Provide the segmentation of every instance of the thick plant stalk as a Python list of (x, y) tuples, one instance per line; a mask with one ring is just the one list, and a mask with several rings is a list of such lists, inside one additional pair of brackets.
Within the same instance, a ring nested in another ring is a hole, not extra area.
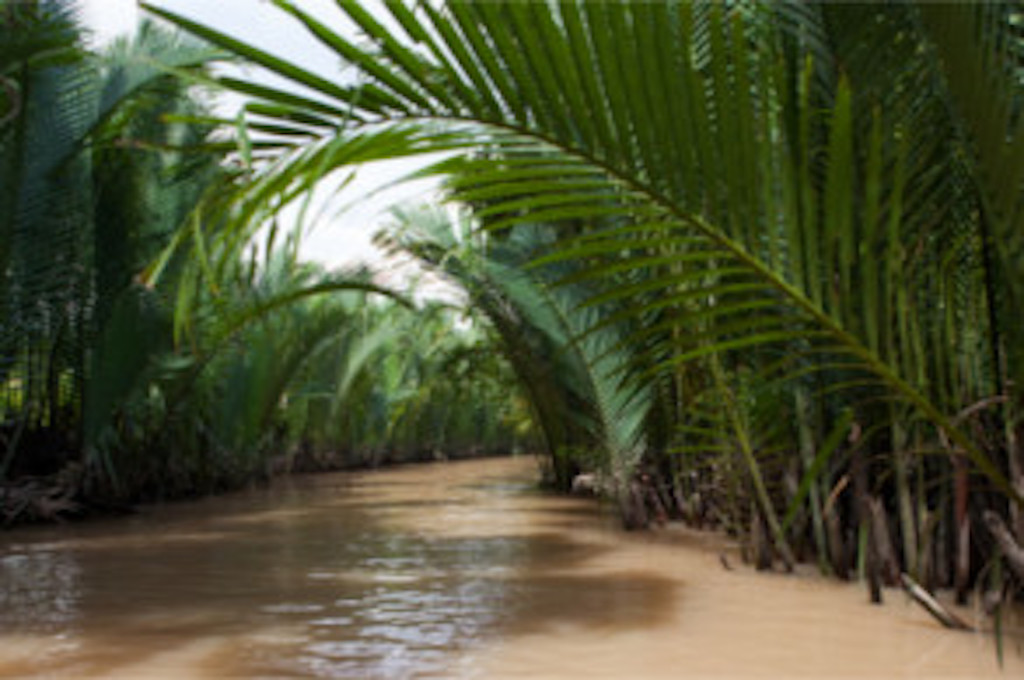
[(900, 569), (898, 560), (896, 556), (888, 526), (887, 517), (883, 504), (875, 496), (869, 496), (868, 503), (871, 515), (871, 532), (880, 573), (883, 580), (887, 586), (895, 586), (899, 584)]
[(645, 500), (645, 495), (639, 483), (635, 480), (627, 478), (623, 479), (620, 475), (615, 475), (615, 495), (618, 500), (620, 515), (624, 529), (628, 531), (647, 529), (650, 524), (650, 517), (647, 511)]
[(851, 475), (853, 483), (853, 502), (857, 526), (858, 566), (858, 577), (866, 579), (869, 587), (870, 601), (874, 604), (882, 604), (881, 584), (879, 578), (879, 558), (873, 535), (868, 489), (868, 476), (863, 453), (858, 445), (859, 428), (855, 428), (851, 435), (851, 443), (853, 447), (851, 454)]
[(897, 488), (897, 496), (903, 556), (903, 562), (906, 570), (914, 576), (919, 576), (919, 568), (918, 559), (919, 553), (917, 529), (914, 514), (914, 503), (907, 478), (907, 454), (903, 451), (896, 451), (893, 456), (893, 462)]
[[(1024, 450), (1020, 445), (1020, 441), (1015, 424), (1017, 416), (1014, 401), (1010, 399), (1003, 410), (1009, 477), (1020, 495), (1024, 495)], [(1024, 544), (1024, 512), (1018, 503), (1010, 503), (1010, 525), (1018, 543)]]
[(954, 585), (958, 604), (963, 604), (967, 601), (970, 572), (970, 523), (968, 515), (968, 474), (965, 460), (959, 456), (954, 456), (953, 460), (954, 478), (954, 518), (956, 530), (956, 551)]
[(917, 529), (914, 519), (914, 503), (908, 480), (906, 444), (906, 433), (895, 417), (892, 433), (893, 450), (892, 454), (893, 468), (897, 491), (897, 499), (902, 541), (903, 561), (905, 570), (916, 578), (921, 578), (918, 566), (918, 542)]
[(935, 574), (935, 540), (937, 521), (937, 515), (926, 510), (921, 510), (920, 518), (921, 528), (919, 535), (919, 555), (917, 563), (919, 579), (929, 588), (933, 588), (936, 581)]
[(845, 554), (845, 549), (841, 521), (834, 506), (825, 508), (825, 517), (827, 524), (829, 545), (832, 569), (838, 578), (845, 580), (849, 580), (849, 569)]
[(948, 485), (943, 484), (940, 489), (940, 497), (937, 511), (939, 516), (935, 542), (936, 549), (935, 554), (935, 581), (937, 587), (948, 587), (952, 584), (950, 547), (952, 540), (950, 535), (951, 515), (949, 508), (949, 492)]
[(795, 557), (782, 529), (782, 527), (769, 495), (746, 428), (738, 411), (733, 393), (726, 387), (717, 358), (712, 358), (713, 373), (724, 398), (725, 408), (743, 459), (747, 467), (754, 490), (756, 501), (770, 532), (776, 548), (787, 569), (792, 570), (796, 563)]
[[(982, 237), (982, 246), (981, 250), (988, 321), (991, 362), (995, 369), (995, 384), (997, 395), (1007, 395), (1006, 403), (998, 410), (998, 421), (1002, 427), (1006, 450), (1007, 470), (1010, 482), (1020, 495), (1024, 493), (1024, 453), (1020, 448), (1015, 424), (1013, 393), (1007, 388), (1011, 383), (1007, 370), (1007, 356), (1003, 343), (1003, 332), (998, 311), (999, 297), (997, 279), (995, 246), (989, 217), (984, 209), (980, 211), (980, 226)], [(1019, 504), (1011, 503), (1009, 510), (1010, 527), (1018, 542), (1024, 542), (1024, 515)]]
[(773, 560), (773, 550), (765, 528), (765, 522), (755, 502), (751, 510), (751, 520), (750, 541), (753, 561), (757, 570), (764, 571), (771, 569)]
[[(914, 510), (914, 514), (917, 530), (918, 553), (916, 562), (919, 574), (917, 575), (920, 581), (930, 588), (934, 588), (936, 581), (936, 539), (938, 522), (942, 513), (933, 510), (926, 488), (926, 470), (923, 462), (916, 467), (915, 482), (916, 504)], [(919, 429), (915, 434), (915, 446), (919, 446), (920, 434)]]
[[(819, 568), (824, 575), (831, 572), (829, 564), (829, 551), (822, 512), (822, 494), (820, 481), (816, 479), (811, 484), (808, 500), (811, 512), (813, 534), (817, 553)], [(805, 469), (809, 469), (813, 465), (814, 455), (814, 434), (811, 422), (808, 402), (806, 392), (803, 387), (797, 386), (794, 394), (799, 434), (799, 449), (802, 463)]]

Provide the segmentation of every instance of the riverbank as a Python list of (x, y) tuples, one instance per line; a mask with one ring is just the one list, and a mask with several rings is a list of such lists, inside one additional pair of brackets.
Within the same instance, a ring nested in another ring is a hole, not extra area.
[(740, 565), (732, 552), (733, 571), (722, 567), (720, 553), (735, 550), (724, 537), (673, 526), (647, 533), (623, 533), (617, 516), (592, 500), (546, 495), (536, 489), (536, 461), (517, 457), (296, 477), (214, 498), (150, 508), (126, 519), (9, 531), (0, 537), (0, 675), (23, 677), (444, 677), (467, 678), (540, 677), (1019, 677), (1024, 671), (1023, 637), (1017, 621), (1007, 633), (1006, 668), (999, 670), (990, 636), (946, 631), (897, 591), (887, 591), (883, 608), (867, 604), (866, 588), (803, 574), (760, 573)]
[(0, 530), (19, 526), (66, 522), (93, 518), (134, 514), (141, 505), (190, 500), (232, 492), (252, 485), (266, 485), (279, 478), (291, 475), (349, 471), (453, 460), (509, 456), (508, 451), (474, 449), (441, 454), (435, 451), (405, 452), (399, 453), (382, 450), (370, 450), (354, 453), (299, 451), (270, 459), (261, 470), (208, 472), (203, 478), (175, 479), (171, 483), (155, 485), (144, 482), (126, 484), (124, 480), (114, 484), (103, 474), (91, 474), (87, 467), (76, 461), (68, 462), (55, 473), (46, 475), (24, 475), (0, 483)]

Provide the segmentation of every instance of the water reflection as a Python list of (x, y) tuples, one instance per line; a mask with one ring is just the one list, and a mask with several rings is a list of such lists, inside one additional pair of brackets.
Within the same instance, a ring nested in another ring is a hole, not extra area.
[[(553, 617), (573, 610), (582, 617), (593, 614), (593, 606), (573, 607), (564, 582), (529, 582), (522, 574), (571, 569), (604, 548), (575, 542), (569, 534), (503, 524), (518, 501), (534, 497), (531, 483), (498, 475), (496, 481), (444, 485), (371, 473), (286, 483), (279, 488), (156, 510), (132, 521), (9, 533), (0, 552), (0, 674), (67, 672), (82, 674), (130, 673), (135, 664), (163, 665), (188, 661), (191, 673), (387, 677), (440, 673), (465, 651), (513, 627), (512, 620), (551, 601)], [(30, 660), (13, 652), (11, 644), (30, 635), (49, 652)], [(594, 583), (599, 608), (606, 613), (613, 603), (606, 584)], [(76, 643), (58, 645), (53, 633)]]
[(0, 631), (15, 631), (45, 633), (64, 631), (72, 626), (78, 616), (78, 606), (81, 598), (80, 585), (81, 569), (74, 555), (66, 552), (54, 552), (45, 548), (39, 550), (18, 546), (24, 552), (11, 552), (0, 557)]

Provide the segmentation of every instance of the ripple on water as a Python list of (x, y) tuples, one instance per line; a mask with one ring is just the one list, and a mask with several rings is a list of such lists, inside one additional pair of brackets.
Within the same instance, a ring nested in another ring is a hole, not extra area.
[(265, 605), (260, 608), (261, 612), (269, 614), (305, 614), (322, 612), (325, 608), (323, 605), (311, 603), (279, 603), (281, 604)]
[(343, 616), (331, 616), (329, 617), (324, 617), (311, 620), (309, 625), (324, 627), (342, 627), (346, 628), (352, 626), (354, 622), (353, 617)]
[(302, 669), (303, 673), (314, 677), (337, 678), (389, 678), (442, 677), (449, 665), (443, 661), (443, 655), (439, 655), (439, 661), (421, 658), (406, 658), (395, 656), (383, 659), (378, 663), (369, 664), (356, 662), (350, 660), (342, 661), (315, 658), (309, 659)]
[(445, 652), (434, 649), (413, 648), (406, 644), (382, 639), (359, 639), (355, 640), (316, 642), (303, 647), (305, 654), (298, 659), (303, 671), (311, 675), (322, 677), (384, 678), (401, 678), (442, 672), (449, 663)]

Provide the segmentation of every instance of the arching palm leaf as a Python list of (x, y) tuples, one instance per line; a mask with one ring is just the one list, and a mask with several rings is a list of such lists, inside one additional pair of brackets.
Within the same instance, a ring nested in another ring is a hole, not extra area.
[[(803, 367), (815, 370), (841, 363), (850, 368), (838, 381), (859, 390), (868, 374), (877, 396), (909, 404), (1007, 494), (1014, 495), (1002, 472), (950, 417), (962, 396), (942, 391), (920, 340), (933, 324), (915, 290), (932, 266), (925, 258), (943, 254), (945, 234), (932, 228), (944, 218), (930, 164), (956, 151), (899, 122), (912, 120), (919, 106), (932, 106), (934, 92), (902, 89), (865, 117), (856, 74), (844, 75), (822, 57), (829, 47), (816, 38), (829, 32), (828, 12), (723, 4), (455, 3), (449, 6), (387, 4), (392, 32), (355, 2), (339, 2), (342, 14), (361, 29), (370, 44), (357, 44), (290, 2), (275, 2), (309, 29), (311, 37), (334, 50), (360, 74), (357, 86), (339, 86), (288, 62), (166, 11), (152, 11), (305, 87), (316, 100), (302, 111), (311, 130), (327, 144), (361, 138), (372, 148), (383, 130), (417, 128), (415, 145), (404, 139), (386, 148), (391, 155), (486, 144), (484, 155), (451, 160), (437, 169), (452, 177), (452, 198), (472, 203), (487, 199), (480, 217), (493, 230), (528, 222), (572, 223), (557, 259), (581, 261), (610, 286), (600, 301), (616, 300), (633, 308), (635, 324), (646, 325), (658, 309), (672, 312), (650, 336), (644, 363), (657, 374), (712, 353), (770, 350), (832, 357)], [(258, 119), (294, 124), (297, 103), (287, 92), (221, 79), (224, 85), (275, 104), (251, 109)], [(316, 175), (296, 165), (268, 168), (265, 181), (295, 183)], [(873, 39), (886, 44), (914, 24), (897, 20), (874, 27)], [(764, 17), (776, 11), (808, 28), (797, 38)], [(743, 329), (743, 320), (768, 305), (779, 313), (756, 330)], [(851, 18), (870, 24), (877, 13), (867, 10)], [(615, 287), (639, 271), (645, 282)]]
[[(412, 254), (427, 266), (446, 276), (464, 290), (470, 306), (486, 318), (500, 336), (502, 352), (513, 368), (525, 393), (529, 396), (540, 429), (546, 434), (548, 449), (557, 466), (576, 463), (562, 458), (570, 454), (560, 449), (591, 448), (588, 464), (600, 466), (618, 485), (627, 486), (646, 448), (644, 426), (653, 404), (653, 394), (647, 385), (638, 385), (624, 373), (633, 354), (621, 345), (620, 329), (610, 325), (595, 331), (600, 309), (579, 310), (586, 288), (563, 286), (553, 288), (540, 271), (524, 271), (525, 264), (550, 241), (540, 229), (520, 228), (503, 240), (488, 244), (457, 241), (451, 221), (441, 213), (395, 211), (398, 223), (380, 239), (392, 249)], [(555, 481), (568, 487), (571, 480), (559, 478)]]

